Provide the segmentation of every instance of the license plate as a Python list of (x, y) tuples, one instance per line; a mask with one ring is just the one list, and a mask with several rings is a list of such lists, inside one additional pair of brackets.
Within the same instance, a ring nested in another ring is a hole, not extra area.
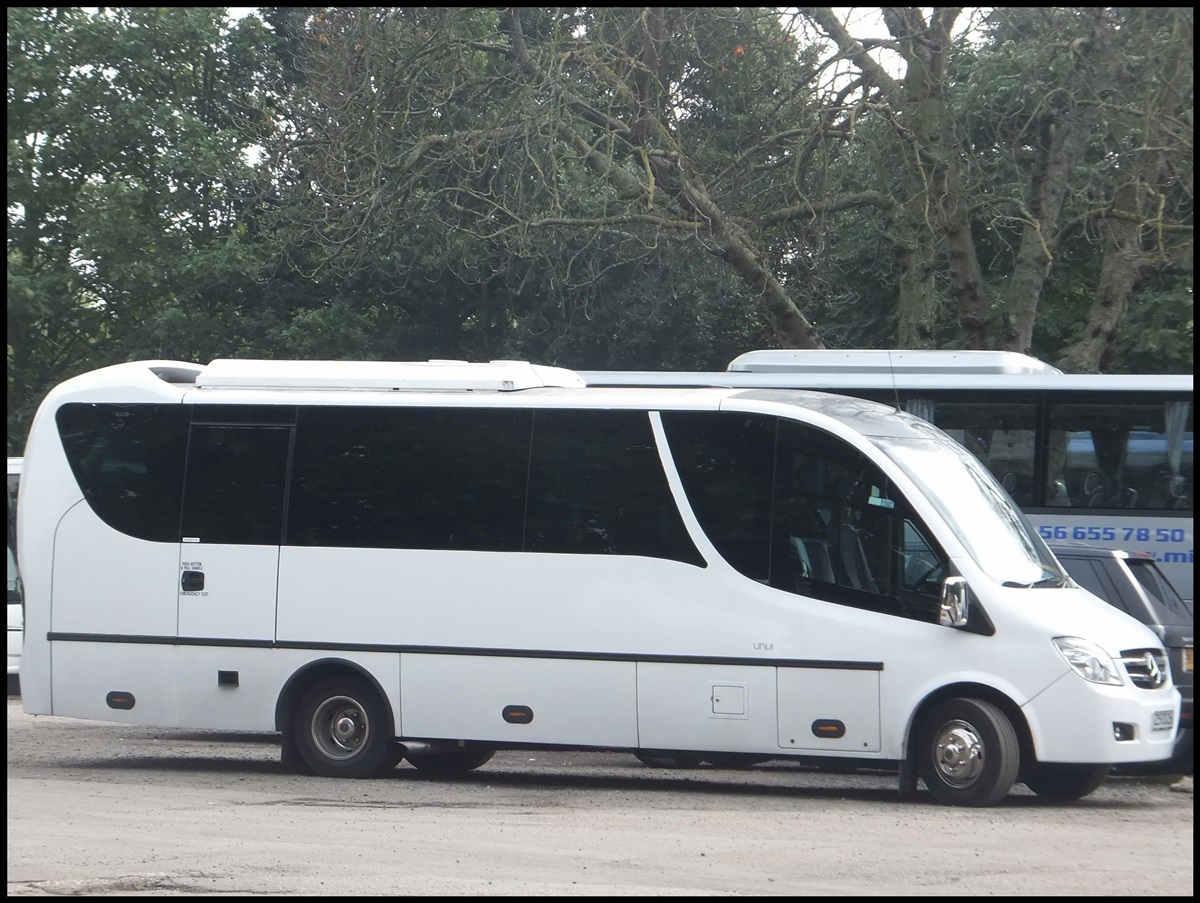
[(1190, 647), (1183, 649), (1183, 669), (1185, 673), (1193, 673), (1193, 649)]
[(1152, 732), (1171, 730), (1174, 726), (1174, 710), (1160, 710), (1152, 713), (1151, 728)]

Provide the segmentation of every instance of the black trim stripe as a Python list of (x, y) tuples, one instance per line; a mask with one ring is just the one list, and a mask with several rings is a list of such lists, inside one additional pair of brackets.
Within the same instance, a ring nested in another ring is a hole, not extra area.
[(193, 646), (236, 648), (299, 649), (341, 652), (401, 653), (511, 658), (560, 659), (596, 661), (755, 666), (862, 671), (883, 671), (883, 662), (653, 654), (581, 652), (576, 651), (353, 643), (328, 643), (217, 638), (51, 632), (46, 637), (52, 642)]

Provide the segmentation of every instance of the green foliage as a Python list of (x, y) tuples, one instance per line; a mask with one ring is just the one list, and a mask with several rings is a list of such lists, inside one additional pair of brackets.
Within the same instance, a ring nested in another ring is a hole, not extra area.
[[(897, 341), (898, 249), (912, 223), (866, 195), (913, 203), (904, 111), (889, 108), (869, 78), (857, 92), (825, 79), (834, 64), (829, 50), (784, 27), (775, 8), (520, 8), (527, 67), (508, 44), (503, 10), (488, 8), (266, 8), (231, 25), (220, 8), (13, 8), (8, 11), (8, 445), (19, 454), (32, 410), (49, 387), (82, 370), (139, 357), (206, 361), (218, 357), (527, 359), (577, 368), (719, 369), (740, 352), (781, 342), (764, 310), (764, 292), (730, 267), (732, 229), (832, 347), (887, 347)], [(1034, 354), (1056, 361), (1093, 313), (1106, 252), (1105, 219), (1126, 195), (1149, 224), (1111, 369), (1192, 372), (1191, 209), (1191, 11), (1183, 8), (1027, 8), (990, 9), (982, 32), (954, 39), (945, 85), (973, 241), (992, 318), (1002, 324), (1022, 299), (1010, 297), (1039, 163), (1056, 123), (1086, 115), (1089, 129), (1051, 235), (1032, 342)], [(944, 260), (925, 260), (936, 295), (935, 340), (940, 347), (962, 347)], [(582, 142), (628, 178), (612, 178), (585, 162)]]
[(230, 32), (220, 8), (33, 8), (8, 10), (8, 222), (8, 442), (10, 454), (20, 452), (33, 407), (50, 386), (82, 370), (114, 362), (153, 346), (181, 357), (183, 348), (164, 347), (163, 338), (193, 314), (177, 310), (230, 269), (229, 244), (242, 238), (237, 224), (246, 209), (254, 174), (245, 152), (268, 131), (258, 85), (270, 72), (258, 44), (268, 36), (257, 20), (249, 19)]

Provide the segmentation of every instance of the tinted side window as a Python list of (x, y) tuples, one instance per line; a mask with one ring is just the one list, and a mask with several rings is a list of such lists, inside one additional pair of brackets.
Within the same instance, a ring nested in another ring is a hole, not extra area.
[(68, 462), (88, 504), (100, 519), (115, 529), (141, 539), (160, 542), (178, 542), (181, 499), (190, 407), (177, 404), (101, 404), (71, 403), (62, 406), (55, 415)]
[(771, 496), (776, 424), (774, 419), (757, 415), (663, 412), (661, 416), (675, 463), (690, 504), (701, 526), (719, 554), (734, 568), (751, 579), (768, 583), (770, 575)]
[(877, 611), (932, 619), (937, 606), (940, 554), (927, 538), (886, 476), (863, 454), (832, 435), (806, 425), (784, 420), (778, 426), (772, 533), (772, 584), (786, 590)]
[(191, 432), (184, 497), (182, 536), (210, 543), (279, 545), (281, 538), (286, 465), (291, 429), (283, 427), (194, 425)]
[(532, 413), (520, 410), (350, 407), (310, 407), (299, 413), (287, 542), (296, 545), (512, 551), (521, 550)]
[(936, 620), (941, 580), (945, 575), (945, 557), (881, 471), (863, 455), (834, 436), (796, 422), (755, 415), (696, 413), (664, 413), (663, 419), (677, 466), (695, 515), (722, 556), (742, 574), (782, 590), (852, 606), (925, 620)]
[(704, 562), (688, 536), (667, 482), (646, 411), (539, 411), (535, 413), (526, 535), (526, 551), (541, 552), (637, 555), (678, 560), (703, 566)]
[[(1003, 485), (1020, 507), (1042, 504), (1042, 494), (1035, 481), (1035, 467), (1038, 408), (1036, 396), (1008, 391), (996, 393), (973, 392), (968, 400), (961, 392), (931, 392), (906, 394), (904, 409), (937, 425), (975, 455)], [(1051, 495), (1050, 504), (1058, 504)]]
[(1061, 400), (1053, 399), (1047, 411), (1052, 430), (1051, 466), (1072, 506), (1078, 507), (1189, 511), (1193, 509), (1193, 415), (1190, 400), (1163, 401), (1160, 397), (1127, 393), (1103, 395), (1080, 395)]

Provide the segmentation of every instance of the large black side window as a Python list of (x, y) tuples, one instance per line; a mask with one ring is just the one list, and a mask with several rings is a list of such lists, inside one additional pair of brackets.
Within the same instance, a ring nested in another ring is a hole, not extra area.
[(584, 411), (538, 410), (536, 414), (531, 462), (525, 550), (535, 552), (615, 554), (666, 558), (704, 566), (704, 561), (689, 538), (666, 479), (646, 411)]
[(176, 404), (125, 404), (67, 403), (56, 412), (57, 426), (70, 467), (90, 507), (107, 525), (136, 538), (158, 542), (178, 542), (184, 466), (191, 406)]
[(770, 577), (770, 541), (772, 476), (774, 468), (776, 420), (756, 415), (664, 412), (661, 416), (680, 478), (697, 519), (719, 554), (732, 566), (747, 577), (766, 583)]
[(526, 410), (447, 408), (339, 407), (304, 407), (299, 415), (287, 538), (287, 544), (347, 547), (517, 551), (521, 550), (532, 413)]
[(289, 427), (194, 424), (191, 431), (182, 522), (182, 537), (208, 543), (278, 545), (281, 539), (287, 455), (291, 431)]
[(945, 555), (932, 544), (905, 502), (878, 468), (859, 452), (836, 437), (806, 425), (764, 416), (728, 413), (675, 412), (662, 415), (674, 459), (694, 513), (719, 553), (743, 575), (786, 591), (861, 608), (928, 620), (935, 620), (940, 579), (945, 576)]

